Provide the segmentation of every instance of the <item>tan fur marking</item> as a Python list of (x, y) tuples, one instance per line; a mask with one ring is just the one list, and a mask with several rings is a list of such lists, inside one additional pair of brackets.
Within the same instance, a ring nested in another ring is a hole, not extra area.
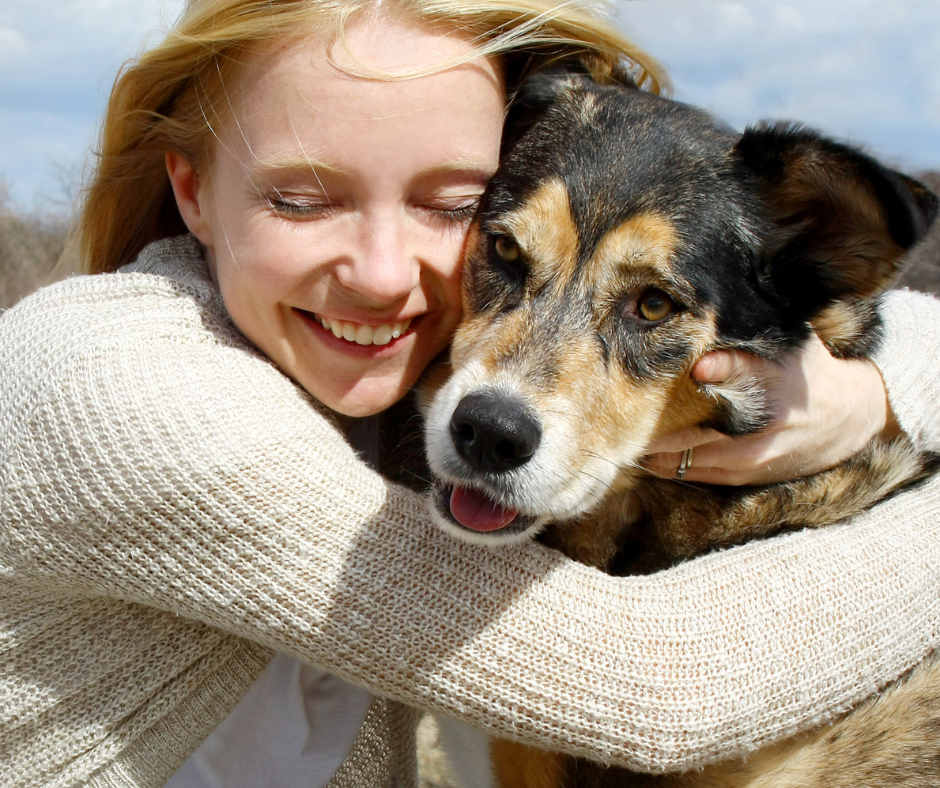
[(535, 278), (536, 286), (552, 275), (568, 278), (574, 273), (579, 247), (579, 234), (571, 213), (569, 197), (564, 183), (559, 179), (552, 179), (543, 184), (522, 207), (502, 218), (501, 222), (515, 239), (528, 260), (532, 261), (539, 266)]
[(538, 357), (533, 358), (530, 354), (520, 354), (517, 349), (525, 345), (531, 329), (531, 309), (523, 309), (506, 316), (501, 322), (498, 331), (487, 335), (485, 344), (486, 350), (481, 359), (484, 368), (494, 373), (498, 364), (511, 356), (516, 359), (521, 359), (521, 363), (528, 365), (538, 363)]
[(451, 350), (451, 355), (454, 365), (458, 365), (468, 359), (482, 343), (484, 339), (491, 330), (492, 323), (491, 316), (487, 314), (480, 314), (465, 319), (455, 337)]
[(578, 102), (577, 106), (580, 122), (586, 126), (590, 126), (594, 125), (598, 108), (596, 98), (593, 94), (587, 94)]
[(718, 336), (717, 317), (714, 313), (708, 312), (703, 320), (697, 320), (697, 333), (695, 350), (690, 354), (688, 362), (688, 372), (677, 379), (668, 395), (669, 404), (663, 410), (653, 435), (654, 439), (675, 431), (697, 425), (714, 413), (714, 404), (695, 382), (691, 374), (692, 367), (701, 357), (715, 348)]
[(616, 276), (623, 266), (647, 266), (662, 272), (665, 277), (672, 278), (672, 274), (670, 262), (678, 244), (678, 238), (675, 226), (665, 218), (656, 214), (649, 213), (633, 216), (615, 229), (607, 233), (598, 245), (591, 264), (594, 275), (602, 275), (604, 271)]
[(625, 459), (622, 454), (628, 438), (636, 445), (637, 454), (647, 444), (660, 414), (669, 400), (670, 389), (659, 380), (642, 386), (623, 374), (615, 364), (606, 370), (595, 344), (585, 339), (583, 348), (566, 344), (564, 354), (556, 357), (560, 375), (554, 390), (543, 395), (538, 399), (549, 400), (541, 407), (548, 412), (562, 410), (578, 424), (591, 424), (591, 429), (582, 431), (578, 436), (579, 450), (571, 455), (571, 469), (576, 472), (581, 463), (591, 461), (598, 457), (607, 457), (618, 464)]
[(828, 346), (846, 346), (856, 341), (863, 332), (865, 327), (861, 322), (859, 313), (849, 304), (842, 302), (837, 302), (812, 320), (813, 329)]
[(516, 743), (500, 740), (493, 740), (490, 746), (490, 753), (495, 772), (500, 778), (500, 788), (562, 788), (565, 774), (565, 756)]

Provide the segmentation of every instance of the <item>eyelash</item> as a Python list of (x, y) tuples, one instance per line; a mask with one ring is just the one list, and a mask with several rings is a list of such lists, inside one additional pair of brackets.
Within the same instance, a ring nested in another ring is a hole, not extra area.
[(271, 209), (277, 216), (295, 219), (302, 219), (319, 218), (332, 210), (333, 206), (330, 204), (311, 204), (307, 205), (294, 203), (289, 202), (277, 197), (267, 197), (267, 201)]
[[(272, 211), (278, 216), (291, 219), (303, 220), (323, 217), (333, 210), (333, 204), (313, 204), (307, 205), (292, 203), (276, 197), (267, 197), (267, 201)], [(429, 214), (436, 219), (451, 223), (463, 223), (472, 219), (480, 202), (476, 200), (470, 204), (454, 208), (436, 208), (429, 206), (420, 206), (421, 210)]]
[(475, 214), (479, 204), (479, 200), (475, 200), (471, 204), (454, 208), (435, 208), (423, 205), (423, 209), (435, 217), (448, 222), (461, 223), (471, 220)]

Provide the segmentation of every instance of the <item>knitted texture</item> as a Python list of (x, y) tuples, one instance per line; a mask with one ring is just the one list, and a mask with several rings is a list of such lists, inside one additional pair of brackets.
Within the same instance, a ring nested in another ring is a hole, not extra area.
[(885, 339), (874, 360), (884, 374), (893, 411), (902, 429), (920, 446), (935, 448), (940, 444), (940, 420), (937, 416), (935, 404), (940, 402), (940, 377), (937, 373), (938, 355), (940, 348), (940, 322), (930, 319), (936, 310), (937, 299), (922, 293), (907, 291), (891, 291), (885, 300), (882, 311)]
[[(70, 279), (39, 292), (0, 317), (0, 757), (3, 786), (160, 786), (236, 703), (276, 649), (309, 662), (388, 699), (377, 701), (351, 754), (332, 782), (333, 788), (414, 785), (414, 708), (454, 716), (497, 735), (651, 772), (682, 769), (737, 755), (834, 718), (915, 664), (940, 643), (940, 480), (903, 492), (844, 525), (792, 534), (713, 554), (650, 577), (611, 578), (535, 544), (494, 551), (458, 542), (430, 525), (423, 498), (384, 480), (358, 460), (327, 412), (247, 343), (230, 323), (195, 243), (187, 237), (157, 243), (122, 273)], [(907, 402), (898, 418), (922, 441), (940, 434), (932, 402), (906, 401), (893, 386), (916, 366), (937, 385), (934, 338), (940, 325), (938, 303), (901, 293), (888, 304), (888, 313), (916, 306), (920, 331), (891, 330), (881, 364), (894, 403)]]

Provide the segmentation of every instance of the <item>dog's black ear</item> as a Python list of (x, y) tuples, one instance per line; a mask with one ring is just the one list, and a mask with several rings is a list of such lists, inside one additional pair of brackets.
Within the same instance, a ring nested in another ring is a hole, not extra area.
[(919, 182), (886, 168), (863, 153), (799, 127), (771, 125), (747, 129), (734, 150), (739, 162), (756, 182), (760, 197), (778, 231), (765, 253), (763, 273), (781, 294), (799, 303), (810, 293), (817, 294), (818, 304), (807, 306), (812, 310), (842, 298), (870, 298), (889, 286), (896, 276), (905, 253), (923, 237), (938, 214), (938, 198)]

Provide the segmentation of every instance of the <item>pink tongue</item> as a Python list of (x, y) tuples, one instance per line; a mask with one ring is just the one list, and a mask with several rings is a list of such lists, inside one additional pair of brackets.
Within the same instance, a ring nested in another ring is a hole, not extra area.
[(451, 512), (455, 519), (467, 528), (481, 532), (495, 531), (509, 525), (516, 517), (518, 513), (516, 510), (505, 508), (472, 489), (455, 487), (452, 492), (450, 500), (450, 506)]

